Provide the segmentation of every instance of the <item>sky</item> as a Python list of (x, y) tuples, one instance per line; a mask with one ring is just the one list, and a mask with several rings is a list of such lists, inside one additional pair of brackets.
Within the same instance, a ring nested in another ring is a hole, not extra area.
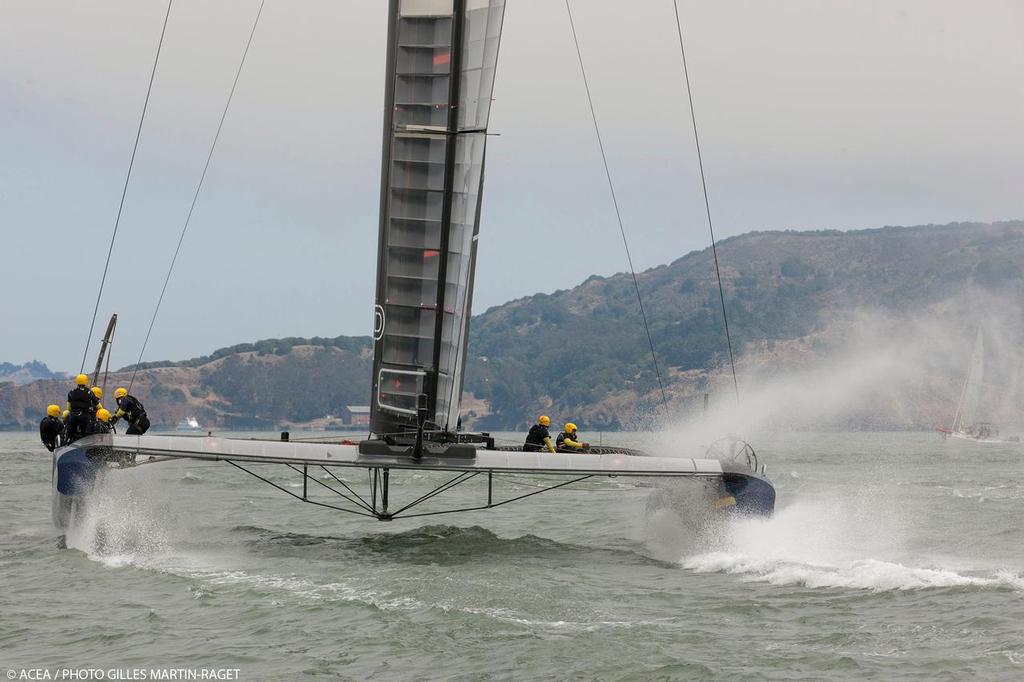
[[(753, 230), (845, 229), (1024, 218), (1024, 4), (1013, 0), (831, 0), (679, 0), (715, 231), (719, 239)], [(386, 16), (384, 0), (267, 0), (144, 360), (186, 359), (229, 345), (270, 337), (360, 335), (371, 331), (378, 220)], [(166, 6), (150, 0), (0, 0), (0, 285), (3, 291), (0, 361), (42, 360), (58, 371), (79, 369)], [(474, 308), (478, 312), (518, 297), (575, 286), (592, 274), (611, 275), (627, 267), (562, 0), (508, 0), (492, 108)], [(259, 2), (174, 0), (87, 363), (110, 313), (120, 314), (112, 367), (136, 361)], [(710, 245), (671, 0), (575, 1), (573, 13), (634, 264), (644, 270)]]

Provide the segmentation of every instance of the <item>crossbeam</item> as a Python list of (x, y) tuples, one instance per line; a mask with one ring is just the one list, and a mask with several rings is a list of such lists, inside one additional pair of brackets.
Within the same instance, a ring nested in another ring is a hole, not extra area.
[(210, 437), (148, 435), (130, 436), (117, 434), (112, 437), (113, 449), (129, 454), (220, 461), (275, 463), (311, 466), (461, 472), (519, 473), (524, 474), (660, 477), (720, 477), (724, 471), (719, 460), (676, 457), (638, 456), (625, 453), (596, 454), (515, 452), (478, 449), (474, 457), (423, 456), (418, 458), (398, 455), (360, 454), (355, 444), (308, 443)]

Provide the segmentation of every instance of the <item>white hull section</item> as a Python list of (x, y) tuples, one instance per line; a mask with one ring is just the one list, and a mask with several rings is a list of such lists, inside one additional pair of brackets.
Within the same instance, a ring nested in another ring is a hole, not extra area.
[(715, 459), (705, 459), (635, 456), (620, 454), (537, 453), (479, 450), (474, 458), (451, 458), (425, 455), (419, 459), (398, 455), (361, 455), (357, 445), (268, 441), (202, 437), (150, 435), (137, 436), (113, 435), (114, 450), (142, 455), (201, 459), (332, 466), (361, 468), (365, 467), (449, 471), (490, 471), (496, 473), (529, 473), (680, 477), (717, 477), (723, 474), (721, 463)]

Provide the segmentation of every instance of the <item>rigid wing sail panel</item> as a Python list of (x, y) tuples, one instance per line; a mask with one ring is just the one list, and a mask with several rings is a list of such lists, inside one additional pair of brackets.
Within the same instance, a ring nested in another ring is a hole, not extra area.
[(375, 340), (371, 404), (371, 430), (379, 435), (408, 431), (416, 426), (419, 395), (426, 395), (427, 424), (433, 429), (454, 432), (457, 428), (479, 224), (487, 125), (504, 8), (504, 0), (392, 0), (390, 4), (381, 194), (381, 210), (374, 331)]

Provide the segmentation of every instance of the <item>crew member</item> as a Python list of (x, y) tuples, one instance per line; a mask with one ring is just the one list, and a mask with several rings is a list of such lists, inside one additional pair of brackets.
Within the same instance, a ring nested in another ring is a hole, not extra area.
[(146, 412), (141, 402), (129, 394), (125, 388), (119, 386), (114, 393), (118, 408), (114, 415), (112, 424), (116, 424), (117, 420), (123, 418), (128, 422), (129, 426), (126, 432), (127, 435), (142, 435), (147, 431), (150, 425)]
[(99, 408), (96, 412), (96, 417), (92, 424), (91, 431), (94, 434), (110, 433), (112, 429), (110, 412), (104, 408)]
[(90, 390), (96, 399), (96, 410), (102, 407), (101, 401), (103, 397), (103, 391), (101, 387), (97, 386), (93, 386)]
[(572, 422), (565, 424), (564, 431), (559, 434), (556, 440), (556, 449), (561, 452), (581, 452), (589, 449), (589, 444), (580, 440), (577, 434), (577, 426)]
[(88, 434), (99, 402), (88, 386), (88, 377), (82, 373), (76, 376), (76, 387), (68, 393), (68, 409), (70, 413), (68, 418), (66, 435), (69, 442)]
[(58, 405), (52, 404), (47, 407), (47, 415), (41, 421), (39, 427), (41, 440), (45, 447), (52, 453), (59, 445), (64, 432), (64, 425), (60, 418), (61, 411)]
[(541, 415), (538, 419), (538, 423), (532, 426), (530, 429), (523, 447), (523, 451), (528, 452), (540, 452), (544, 450), (551, 452), (555, 452), (555, 447), (550, 436), (548, 428), (550, 424), (550, 418), (545, 415)]

